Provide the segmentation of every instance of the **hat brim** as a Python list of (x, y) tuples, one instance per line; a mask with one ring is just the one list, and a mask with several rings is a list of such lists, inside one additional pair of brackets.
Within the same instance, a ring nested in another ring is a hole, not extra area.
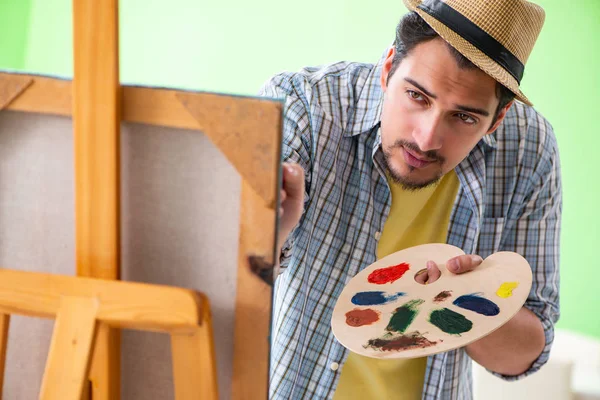
[(404, 4), (410, 11), (414, 11), (420, 16), (447, 42), (460, 53), (487, 74), (513, 92), (518, 100), (532, 107), (532, 104), (528, 98), (523, 94), (516, 79), (497, 63), (445, 25), (433, 17), (417, 7), (421, 2), (421, 0), (403, 0)]

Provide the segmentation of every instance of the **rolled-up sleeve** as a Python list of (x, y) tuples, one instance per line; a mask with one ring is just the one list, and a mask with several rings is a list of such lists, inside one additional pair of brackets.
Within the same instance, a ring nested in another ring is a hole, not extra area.
[(523, 199), (520, 215), (506, 227), (501, 250), (515, 251), (527, 259), (532, 269), (532, 288), (524, 306), (532, 311), (541, 321), (545, 335), (545, 346), (542, 352), (527, 371), (519, 375), (504, 375), (489, 371), (506, 380), (518, 380), (537, 371), (548, 361), (554, 336), (554, 326), (559, 318), (559, 269), (560, 235), (562, 208), (562, 190), (559, 154), (551, 126), (542, 118), (537, 117), (529, 128), (539, 130), (535, 134), (543, 138), (539, 145), (539, 156), (535, 162), (527, 187), (529, 188)]
[[(285, 100), (282, 140), (282, 162), (297, 163), (305, 170), (305, 189), (304, 200), (305, 205), (309, 200), (312, 172), (313, 139), (311, 122), (307, 97), (310, 93), (310, 89), (302, 76), (291, 73), (282, 73), (268, 80), (259, 91), (259, 96)], [(282, 273), (288, 266), (296, 235), (297, 226), (290, 234), (282, 246), (280, 258), (280, 266)], [(304, 212), (298, 225), (302, 223)]]

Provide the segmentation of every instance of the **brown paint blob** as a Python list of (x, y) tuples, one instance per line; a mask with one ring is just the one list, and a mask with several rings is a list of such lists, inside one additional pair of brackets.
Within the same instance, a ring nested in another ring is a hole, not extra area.
[(432, 300), (436, 303), (442, 302), (452, 296), (451, 291), (443, 291), (436, 295), (435, 298)]
[(366, 347), (370, 347), (377, 350), (386, 351), (399, 351), (417, 348), (424, 348), (434, 346), (438, 342), (433, 342), (426, 338), (418, 332), (414, 332), (410, 334), (393, 337), (376, 338), (376, 339), (369, 340)]
[(347, 325), (354, 327), (358, 327), (371, 324), (379, 320), (380, 314), (378, 311), (371, 309), (355, 309), (346, 313), (346, 321)]

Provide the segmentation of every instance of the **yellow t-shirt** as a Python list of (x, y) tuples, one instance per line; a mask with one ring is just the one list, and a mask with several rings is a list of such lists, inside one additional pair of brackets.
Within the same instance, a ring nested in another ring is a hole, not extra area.
[[(377, 247), (377, 257), (382, 258), (394, 252), (417, 245), (429, 243), (445, 243), (450, 216), (459, 186), (459, 182), (455, 172), (451, 171), (440, 180), (437, 185), (416, 191), (405, 190), (388, 179), (392, 195), (392, 200), (390, 212)], [(427, 358), (403, 360), (375, 359), (350, 352), (342, 370), (339, 382), (333, 400), (378, 400), (399, 399), (404, 400), (421, 399)]]

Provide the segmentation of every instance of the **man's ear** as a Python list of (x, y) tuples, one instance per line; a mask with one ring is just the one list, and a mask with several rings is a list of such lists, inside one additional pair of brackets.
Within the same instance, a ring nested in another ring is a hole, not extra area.
[(504, 119), (508, 111), (512, 105), (514, 101), (514, 100), (508, 103), (505, 107), (503, 107), (498, 115), (496, 120), (492, 126), (491, 126), (486, 134), (490, 134), (494, 132), (502, 122)]
[(387, 82), (389, 74), (391, 70), (394, 57), (396, 53), (395, 46), (391, 46), (389, 49), (382, 67), (382, 72), (380, 78), (380, 83), (383, 91), (385, 92), (387, 88)]

